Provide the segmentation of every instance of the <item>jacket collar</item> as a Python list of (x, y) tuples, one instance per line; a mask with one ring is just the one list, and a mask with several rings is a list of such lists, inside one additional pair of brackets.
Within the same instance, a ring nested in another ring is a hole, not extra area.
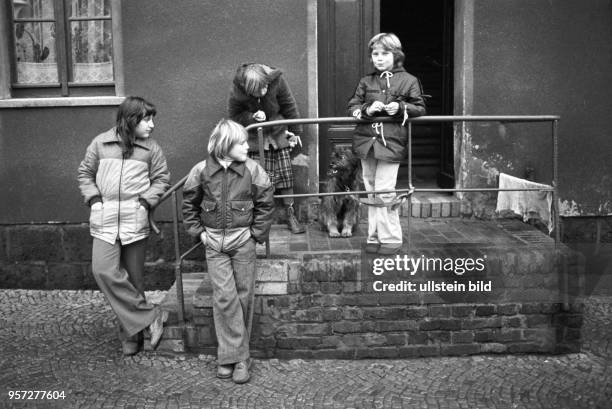
[[(218, 172), (223, 170), (223, 167), (214, 156), (209, 157), (210, 161), (209, 166), (211, 176)], [(233, 161), (228, 168), (228, 170), (232, 170), (241, 176), (243, 176), (245, 172), (245, 163), (241, 162)]]
[[(116, 143), (120, 144), (122, 142), (116, 132), (116, 128), (114, 127), (109, 130), (103, 133), (101, 138), (102, 143)], [(146, 150), (150, 150), (150, 143), (149, 138), (135, 138), (134, 145)]]
[[(391, 73), (406, 72), (406, 71), (403, 66), (399, 66), (401, 67), (395, 67), (391, 70), (390, 71)], [(375, 70), (371, 72), (370, 75), (380, 76), (381, 74), (382, 73), (377, 70)]]

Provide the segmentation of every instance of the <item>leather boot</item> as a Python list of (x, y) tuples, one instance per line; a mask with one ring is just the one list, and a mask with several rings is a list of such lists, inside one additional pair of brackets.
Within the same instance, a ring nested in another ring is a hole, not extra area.
[(286, 207), (287, 213), (287, 224), (289, 229), (291, 230), (292, 234), (300, 234), (305, 232), (305, 228), (300, 224), (295, 215), (295, 213), (294, 209), (292, 205)]

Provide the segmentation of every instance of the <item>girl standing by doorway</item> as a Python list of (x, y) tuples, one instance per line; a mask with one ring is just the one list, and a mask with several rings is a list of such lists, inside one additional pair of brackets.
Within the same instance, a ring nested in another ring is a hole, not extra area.
[[(404, 55), (400, 41), (394, 33), (380, 33), (373, 37), (367, 44), (375, 71), (360, 80), (353, 96), (348, 103), (348, 112), (352, 117), (367, 119), (373, 122), (358, 124), (353, 135), (353, 151), (361, 160), (365, 190), (395, 190), (400, 162), (406, 158), (408, 141), (406, 128), (399, 122), (377, 122), (378, 118), (393, 117), (398, 119), (425, 115), (425, 105), (420, 84), (417, 78), (406, 72), (403, 67)], [(402, 248), (402, 233), (398, 210), (390, 207), (380, 207), (368, 206), (368, 233), (366, 247), (366, 252), (384, 254), (394, 254)], [(392, 202), (395, 197), (395, 193), (377, 195), (385, 202)]]

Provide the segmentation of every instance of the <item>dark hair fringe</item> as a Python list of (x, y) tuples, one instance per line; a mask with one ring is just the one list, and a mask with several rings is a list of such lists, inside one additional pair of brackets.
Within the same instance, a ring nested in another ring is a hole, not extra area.
[(142, 119), (148, 116), (155, 116), (157, 111), (154, 105), (141, 97), (135, 96), (127, 96), (118, 109), (116, 119), (116, 132), (121, 140), (124, 159), (132, 156), (134, 149), (135, 136), (134, 131)]
[(262, 64), (252, 63), (239, 72), (239, 83), (247, 95), (253, 96), (270, 83), (270, 77), (264, 68)]

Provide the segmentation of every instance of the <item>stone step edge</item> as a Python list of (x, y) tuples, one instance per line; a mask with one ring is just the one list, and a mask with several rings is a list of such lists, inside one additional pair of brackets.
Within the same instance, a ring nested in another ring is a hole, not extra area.
[[(409, 203), (406, 201), (398, 208), (400, 217), (406, 217), (410, 216), (414, 218), (459, 218), (461, 215), (461, 201), (457, 199), (453, 199), (445, 200), (436, 198), (434, 199), (427, 199), (423, 200), (413, 199), (412, 206), (409, 210)], [(367, 206), (362, 206), (360, 209), (360, 218), (367, 218)]]

